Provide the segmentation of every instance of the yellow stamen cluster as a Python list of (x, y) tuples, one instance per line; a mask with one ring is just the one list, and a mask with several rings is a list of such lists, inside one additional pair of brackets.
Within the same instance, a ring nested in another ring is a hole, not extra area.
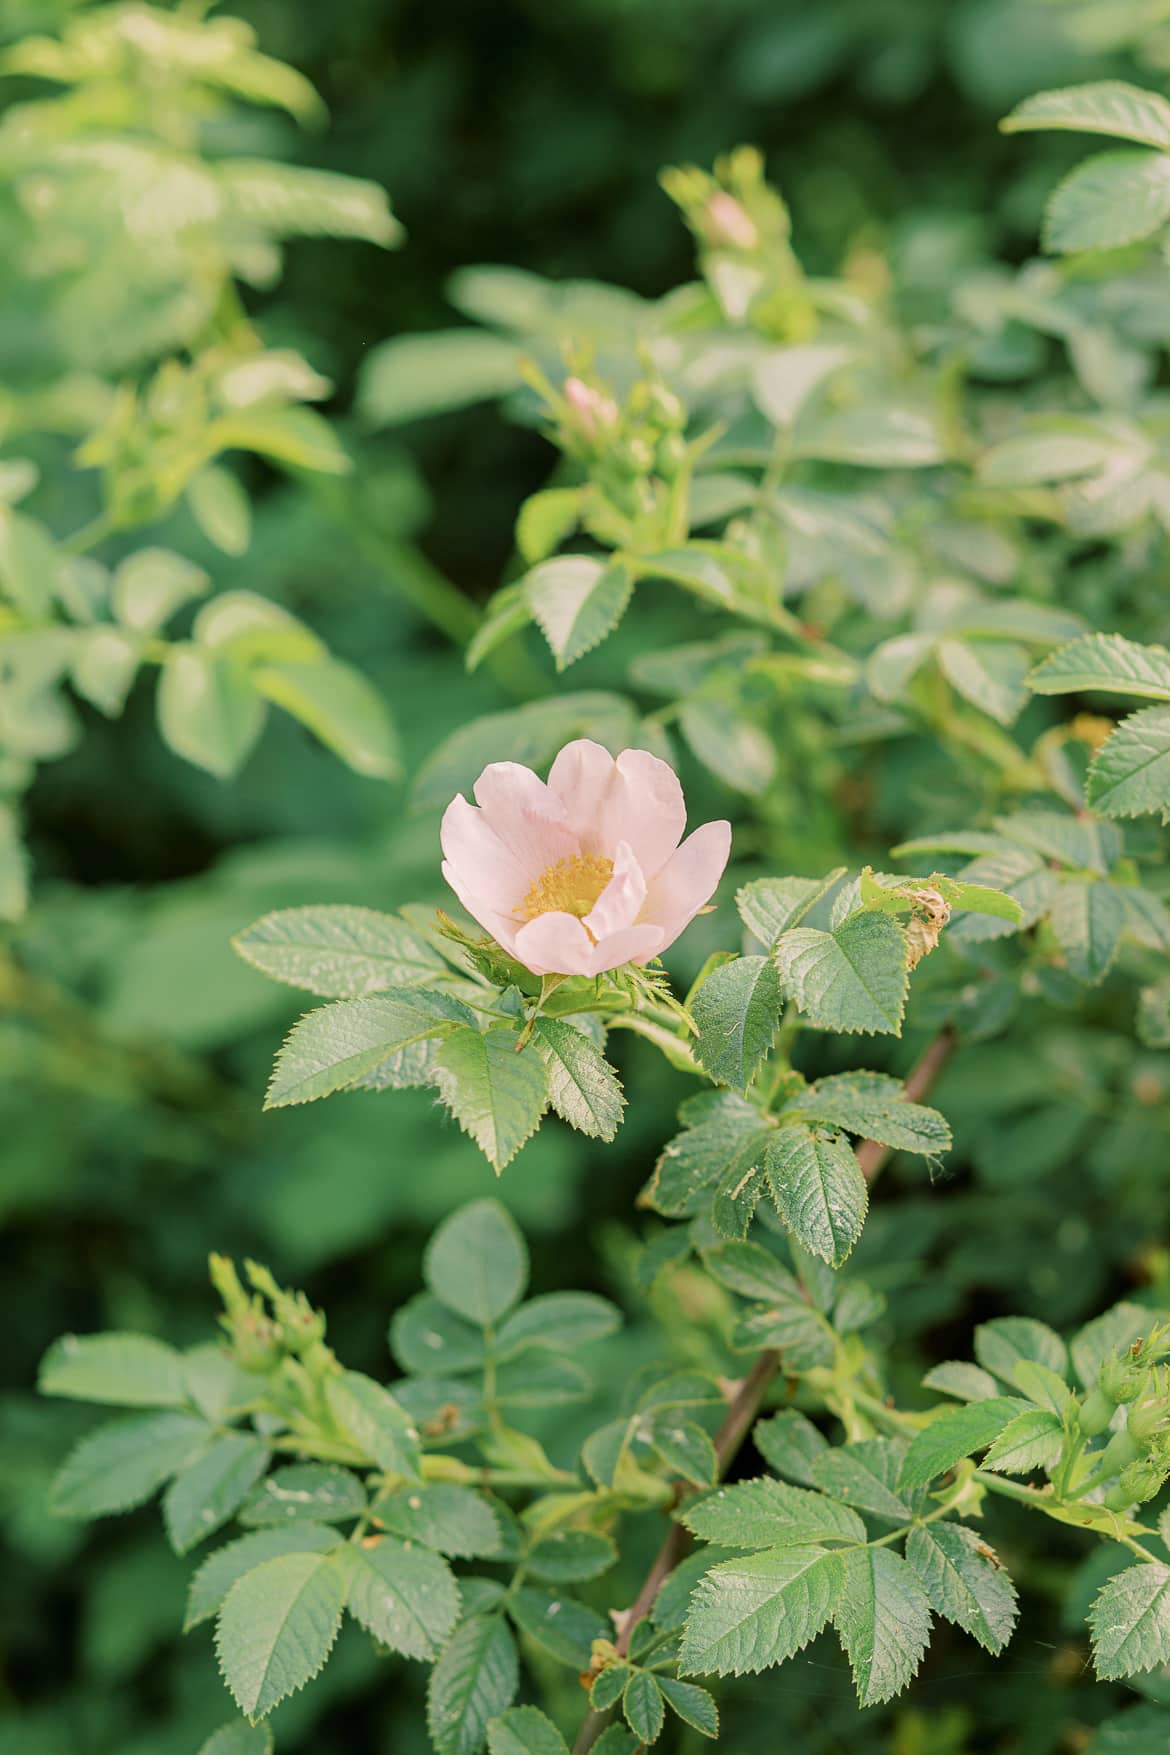
[(546, 868), (534, 882), (515, 911), (526, 923), (550, 911), (566, 912), (582, 919), (589, 913), (613, 876), (613, 862), (605, 857), (577, 854), (558, 861)]

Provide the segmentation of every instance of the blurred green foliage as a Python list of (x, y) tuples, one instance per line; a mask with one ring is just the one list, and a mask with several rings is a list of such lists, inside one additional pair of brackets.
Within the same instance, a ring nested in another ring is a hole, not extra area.
[[(564, 0), (564, 4), (344, 0), (316, 9), (260, 0), (232, 9), (255, 26), (263, 52), (303, 72), (331, 112), (327, 130), (303, 132), (274, 109), (233, 106), (204, 124), (211, 153), (317, 166), (387, 187), (408, 242), (392, 255), (355, 236), (290, 242), (282, 278), (241, 295), (268, 348), (293, 348), (336, 386), (325, 405), (357, 467), (348, 477), (283, 476), (254, 455), (240, 469), (254, 502), (251, 544), (242, 555), (217, 550), (184, 504), (151, 533), (207, 570), (217, 591), (250, 589), (304, 619), (390, 703), (410, 779), (456, 726), (550, 692), (552, 668), (536, 641), (465, 675), (458, 647), (475, 623), (448, 581), (481, 603), (512, 573), (515, 511), (550, 473), (545, 441), (488, 406), (383, 426), (363, 362), (385, 340), (453, 325), (448, 277), (483, 263), (603, 282), (655, 299), (691, 276), (692, 244), (655, 179), (664, 163), (707, 162), (742, 138), (759, 143), (788, 203), (805, 269), (890, 279), (915, 324), (937, 325), (956, 279), (1032, 257), (1048, 191), (1084, 154), (1083, 140), (1000, 137), (996, 120), (1035, 89), (1112, 76), (1158, 84), (1170, 59), (1168, 8), (1100, 0), (722, 0)], [(208, 1250), (259, 1256), (311, 1291), (346, 1362), (384, 1377), (386, 1316), (416, 1290), (421, 1241), (447, 1212), (488, 1189), (484, 1161), (422, 1091), (260, 1115), (273, 1042), (303, 1007), (232, 957), (228, 938), (269, 909), (325, 900), (378, 906), (440, 901), (435, 810), (459, 780), (409, 809), (408, 782), (361, 778), (281, 716), (230, 785), (183, 764), (152, 735), (150, 693), (140, 682), (116, 722), (82, 706), (83, 740), (41, 769), (24, 802), (38, 893), (0, 960), (0, 1204), (8, 1366), (0, 1416), (0, 1498), (9, 1549), (0, 1599), (0, 1742), (15, 1755), (187, 1755), (225, 1716), (209, 1641), (179, 1638), (186, 1570), (160, 1546), (150, 1513), (90, 1531), (45, 1517), (46, 1482), (84, 1418), (31, 1395), (37, 1358), (61, 1330), (133, 1329), (192, 1343), (206, 1334)], [(941, 1186), (911, 1159), (897, 1159), (858, 1248), (858, 1266), (887, 1298), (901, 1384), (913, 1388), (922, 1360), (966, 1355), (971, 1324), (1008, 1310), (1072, 1327), (1128, 1291), (1167, 1296), (1165, 1050), (1137, 1047), (1115, 997), (1073, 993), (1058, 971), (1038, 976), (1009, 1037), (979, 1045), (933, 1094), (958, 1141)], [(806, 1755), (853, 1747), (902, 1755), (992, 1748), (1039, 1755), (1079, 1746), (1133, 1695), (1090, 1680), (1084, 1664), (1083, 1607), (1117, 1558), (1049, 1525), (1037, 1533), (1008, 1507), (1002, 1544), (1022, 1589), (1024, 1621), (1002, 1665), (941, 1634), (915, 1693), (858, 1719), (845, 1667), (819, 1645), (775, 1677), (727, 1693), (729, 1747), (784, 1738)], [(980, 790), (921, 739), (843, 770), (819, 716), (797, 706), (779, 728), (777, 766), (751, 804), (686, 755), (694, 820), (731, 812), (745, 875), (884, 860), (898, 834), (955, 828), (982, 805)], [(532, 1244), (535, 1291), (575, 1285), (618, 1294), (636, 1315), (606, 1354), (605, 1383), (616, 1387), (662, 1346), (634, 1272), (630, 1204), (686, 1087), (642, 1041), (618, 1050), (632, 1111), (616, 1145), (604, 1149), (552, 1124), (516, 1158), (498, 1192)], [(400, 1665), (392, 1684), (351, 1628), (321, 1684), (278, 1709), (280, 1749), (425, 1749), (419, 1681)], [(1166, 639), (1165, 541), (1132, 534), (1081, 548), (1056, 601), (1142, 639)], [(660, 588), (564, 688), (623, 689), (630, 663), (710, 631), (703, 612)], [(18, 447), (43, 470), (27, 509), (62, 533), (94, 517), (92, 477), (66, 465), (79, 431), (75, 412)], [(84, 372), (116, 380), (129, 362), (90, 298), (64, 332)], [(1, 394), (37, 378), (36, 325), (16, 306), (0, 320)], [(40, 0), (0, 0), (0, 43), (58, 30), (86, 8)], [(727, 930), (729, 912), (696, 927), (674, 966), (685, 981)], [(1065, 342), (1054, 328), (1015, 341), (1036, 370), (1064, 367)], [(1041, 535), (1024, 585), (1051, 602), (1056, 565)], [(139, 261), (113, 266), (114, 290), (159, 297)], [(483, 288), (465, 275), (450, 288), (456, 310), (484, 317)], [(0, 85), (7, 106), (45, 95), (28, 70)], [(820, 1041), (812, 1073), (856, 1063), (839, 1044)], [(142, 343), (149, 358), (186, 342), (182, 333)], [(650, 1553), (626, 1556), (631, 1597)], [(1164, 364), (1165, 310), (1155, 310), (1153, 347)], [(1157, 1674), (1142, 1683), (1152, 1702), (1170, 1697)]]

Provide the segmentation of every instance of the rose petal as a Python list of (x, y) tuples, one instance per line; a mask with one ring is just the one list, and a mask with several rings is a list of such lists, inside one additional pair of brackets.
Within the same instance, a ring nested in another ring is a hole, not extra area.
[(489, 824), (484, 814), (459, 794), (447, 808), (440, 827), (440, 841), (445, 860), (460, 882), (451, 884), (458, 894), (460, 885), (482, 898), (489, 906), (509, 914), (527, 892), (533, 878)]
[(494, 908), (470, 886), (465, 883), (456, 869), (450, 862), (444, 861), (441, 866), (442, 874), (468, 914), (483, 927), (485, 931), (506, 949), (510, 950), (520, 925), (519, 921), (501, 913)]
[(611, 879), (583, 922), (595, 940), (599, 941), (634, 924), (646, 899), (647, 891), (646, 880), (630, 846), (624, 841), (618, 844), (613, 857), (614, 870)]
[(589, 975), (593, 973), (592, 956), (596, 949), (580, 919), (564, 911), (549, 911), (537, 917), (520, 928), (511, 946), (512, 954), (535, 974)]
[(618, 967), (627, 962), (646, 963), (665, 947), (666, 940), (662, 929), (656, 925), (644, 923), (621, 930), (600, 941), (593, 949), (592, 965), (589, 973), (596, 974)]
[(729, 822), (721, 820), (701, 825), (685, 840), (650, 884), (641, 919), (659, 924), (664, 932), (663, 949), (674, 941), (702, 906), (711, 899), (726, 866), (731, 846), (731, 827)]
[(531, 770), (513, 761), (488, 764), (474, 785), (474, 795), (489, 825), (532, 879), (538, 878), (545, 869), (579, 852), (578, 838), (572, 830), (561, 802)]
[(679, 779), (670, 765), (644, 750), (625, 750), (615, 761), (603, 747), (589, 740), (578, 740), (564, 747), (550, 769), (548, 791), (558, 800), (584, 852), (613, 858), (618, 843), (627, 841), (648, 880), (659, 871), (679, 844), (687, 816)]

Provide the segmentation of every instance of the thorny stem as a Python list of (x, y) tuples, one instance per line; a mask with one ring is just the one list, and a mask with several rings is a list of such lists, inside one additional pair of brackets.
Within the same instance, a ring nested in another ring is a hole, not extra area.
[[(722, 1479), (736, 1456), (756, 1418), (768, 1388), (781, 1365), (781, 1352), (770, 1347), (759, 1354), (750, 1373), (740, 1382), (714, 1441), (717, 1463), (715, 1480)], [(683, 1526), (676, 1523), (671, 1527), (630, 1609), (623, 1614), (615, 1646), (620, 1655), (625, 1656), (632, 1631), (653, 1605), (661, 1585), (685, 1553), (690, 1536)], [(919, 1101), (929, 1090), (956, 1046), (955, 1032), (947, 1025), (928, 1047), (906, 1080), (905, 1094), (908, 1101)], [(588, 1755), (614, 1710), (601, 1711), (591, 1708), (583, 1721), (571, 1755)], [(874, 1142), (860, 1142), (855, 1151), (866, 1180), (872, 1180), (890, 1156), (889, 1149), (876, 1146)]]

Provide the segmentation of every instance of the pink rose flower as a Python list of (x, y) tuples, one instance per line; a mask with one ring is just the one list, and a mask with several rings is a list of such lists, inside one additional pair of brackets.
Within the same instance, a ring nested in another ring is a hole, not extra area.
[(545, 784), (530, 769), (513, 762), (489, 763), (473, 787), (477, 808), (460, 795), (448, 807), (441, 822), (442, 873), (464, 907), (510, 954), (534, 973), (592, 976), (630, 962), (644, 964), (673, 943), (714, 892), (729, 857), (732, 830), (728, 821), (707, 822), (681, 842), (686, 816), (681, 784), (670, 766), (647, 751), (628, 749), (616, 758), (591, 740), (578, 740), (560, 750)]

